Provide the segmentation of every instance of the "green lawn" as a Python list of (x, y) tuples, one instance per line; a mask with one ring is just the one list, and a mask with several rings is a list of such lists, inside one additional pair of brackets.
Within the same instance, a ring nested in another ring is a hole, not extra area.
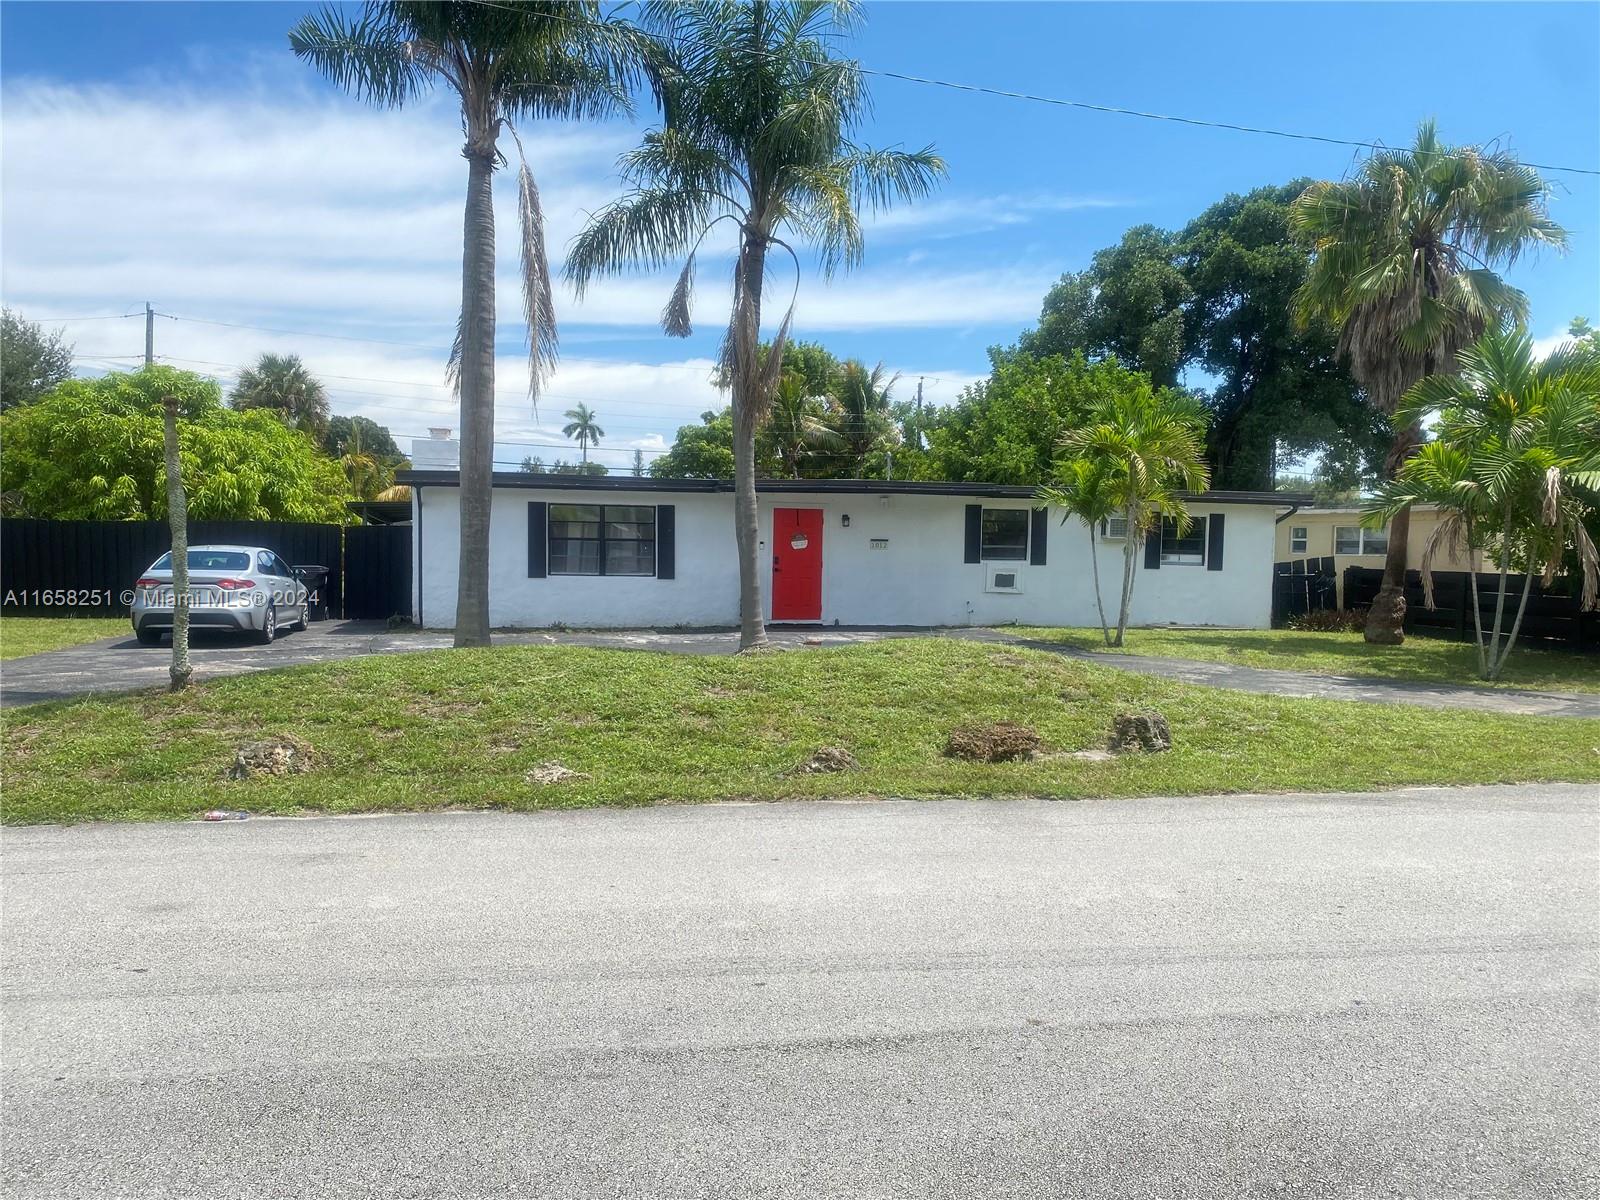
[(102, 618), (82, 617), (49, 618), (12, 616), (0, 618), (0, 660), (10, 659), (94, 641), (119, 635), (132, 637), (129, 619), (120, 617)]
[[(1368, 646), (1360, 633), (1309, 633), (1286, 630), (1159, 629), (1128, 629), (1121, 653), (1169, 657), (1302, 672), (1492, 686), (1478, 678), (1474, 644), (1421, 636), (1409, 637), (1402, 646)], [(1567, 691), (1600, 691), (1600, 655), (1533, 649), (1519, 646), (1511, 653), (1501, 686)], [(1018, 626), (1003, 630), (1023, 638), (1067, 644), (1094, 651), (1105, 650), (1100, 630)]]
[[(3, 715), (4, 819), (8, 822), (177, 818), (214, 808), (280, 813), (499, 807), (517, 809), (807, 796), (1028, 794), (1066, 797), (1386, 787), (1408, 784), (1600, 779), (1600, 721), (1546, 719), (1256, 696), (1151, 679), (1043, 652), (930, 638), (733, 658), (565, 647), (518, 647), (376, 656), (205, 682), (180, 695), (153, 693), (8, 710)], [(1115, 712), (1154, 707), (1168, 716), (1177, 744), (1172, 753), (1095, 763), (1055, 756), (1024, 763), (978, 765), (946, 759), (940, 754), (950, 728), (973, 719), (1029, 722), (1057, 752), (1100, 746)], [(313, 746), (317, 766), (306, 775), (230, 783), (223, 776), (239, 743), (277, 733), (293, 734)], [(845, 745), (863, 766), (845, 775), (795, 776), (788, 772), (822, 745)], [(555, 759), (589, 778), (543, 786), (524, 781), (529, 768)]]

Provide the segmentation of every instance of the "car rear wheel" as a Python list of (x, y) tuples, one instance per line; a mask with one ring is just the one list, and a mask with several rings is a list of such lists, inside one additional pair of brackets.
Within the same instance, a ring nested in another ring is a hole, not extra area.
[(150, 646), (159, 645), (162, 635), (159, 630), (151, 629), (137, 629), (135, 633), (136, 639), (141, 645)]
[(262, 627), (256, 633), (256, 640), (262, 644), (269, 644), (274, 641), (277, 630), (277, 620), (275, 606), (269, 604), (263, 616)]

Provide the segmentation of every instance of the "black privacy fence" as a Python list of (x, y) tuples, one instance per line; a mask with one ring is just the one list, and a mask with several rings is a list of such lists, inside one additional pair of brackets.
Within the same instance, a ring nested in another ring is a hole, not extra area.
[[(134, 581), (170, 547), (170, 532), (165, 522), (103, 521), (61, 521), (9, 518), (0, 521), (0, 613), (7, 615), (127, 615)], [(296, 567), (319, 567), (327, 572), (321, 595), (328, 616), (373, 619), (411, 616), (411, 530), (409, 526), (359, 526), (247, 521), (194, 521), (189, 528), (190, 545), (229, 544), (268, 548)]]
[(1272, 584), (1272, 623), (1275, 628), (1282, 627), (1292, 618), (1327, 609), (1337, 609), (1338, 603), (1334, 559), (1328, 557), (1275, 562)]
[[(1559, 577), (1548, 590), (1534, 577), (1518, 641), (1587, 650), (1600, 650), (1600, 614), (1581, 612), (1577, 584), (1571, 580)], [(1433, 572), (1434, 608), (1426, 607), (1420, 572), (1408, 571), (1405, 585), (1407, 631), (1470, 640), (1476, 637), (1472, 612), (1472, 593), (1468, 572)], [(1350, 566), (1344, 572), (1344, 608), (1368, 607), (1379, 592), (1383, 574), (1381, 569)], [(1484, 629), (1492, 628), (1500, 584), (1498, 572), (1477, 574), (1478, 601)], [(1522, 597), (1524, 577), (1519, 573), (1507, 575), (1506, 615), (1502, 627), (1508, 631)]]

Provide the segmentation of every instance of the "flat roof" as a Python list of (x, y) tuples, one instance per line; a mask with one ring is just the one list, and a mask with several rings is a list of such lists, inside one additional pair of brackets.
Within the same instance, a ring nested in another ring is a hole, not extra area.
[[(976, 482), (939, 482), (854, 479), (793, 479), (761, 478), (756, 481), (757, 492), (770, 494), (919, 495), (1031, 500), (1036, 497), (1037, 487)], [(494, 472), (491, 483), (496, 488), (601, 492), (732, 493), (733, 480), (671, 478), (625, 475), (591, 476), (587, 475), (519, 472)], [(1186, 496), (1190, 500), (1222, 504), (1252, 504), (1282, 506), (1310, 504), (1311, 496), (1305, 493), (1215, 490)], [(457, 470), (409, 470), (397, 472), (396, 482), (417, 487), (458, 487), (461, 481)]]

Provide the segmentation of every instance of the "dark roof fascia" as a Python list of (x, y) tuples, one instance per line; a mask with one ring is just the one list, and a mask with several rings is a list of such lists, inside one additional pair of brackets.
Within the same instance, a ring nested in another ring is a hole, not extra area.
[[(844, 479), (767, 479), (756, 480), (757, 492), (773, 494), (906, 495), (954, 496), (1006, 499), (1033, 499), (1037, 491), (1036, 487), (975, 482), (939, 482)], [(724, 479), (683, 479), (627, 476), (592, 476), (497, 472), (493, 476), (494, 488), (607, 492), (732, 492), (733, 481)], [(1192, 502), (1223, 504), (1260, 504), (1278, 506), (1309, 502), (1311, 496), (1300, 493), (1244, 491), (1211, 491), (1185, 497)], [(397, 472), (396, 482), (416, 486), (459, 486), (458, 471), (413, 470)]]

